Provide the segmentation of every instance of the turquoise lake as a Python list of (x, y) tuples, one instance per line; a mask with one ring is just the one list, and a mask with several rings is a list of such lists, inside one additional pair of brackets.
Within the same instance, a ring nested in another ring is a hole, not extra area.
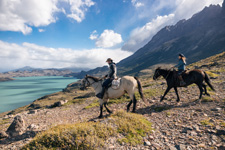
[(17, 77), (15, 78), (16, 80), (4, 82), (0, 82), (0, 113), (18, 108), (25, 105), (29, 104), (35, 100), (45, 95), (60, 91), (66, 87), (69, 84), (78, 80), (75, 78), (70, 77), (54, 76), (45, 76), (43, 77)]

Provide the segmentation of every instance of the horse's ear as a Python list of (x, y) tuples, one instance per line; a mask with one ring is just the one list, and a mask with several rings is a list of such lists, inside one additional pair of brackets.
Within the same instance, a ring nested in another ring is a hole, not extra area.
[(88, 75), (87, 73), (85, 77), (89, 76)]

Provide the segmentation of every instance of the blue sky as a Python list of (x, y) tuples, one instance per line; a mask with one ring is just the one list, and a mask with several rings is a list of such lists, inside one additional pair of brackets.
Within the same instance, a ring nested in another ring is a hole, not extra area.
[(163, 27), (167, 25), (172, 25), (181, 19), (188, 19), (194, 14), (210, 4), (221, 4), (223, 0), (202, 0), (201, 2), (193, 0), (23, 0), (19, 1), (5, 0), (0, 0), (0, 62), (0, 71), (5, 71), (22, 67), (27, 66), (42, 68), (62, 68), (66, 67), (87, 68), (93, 68), (104, 65), (106, 57), (112, 57), (117, 62), (130, 55), (143, 46)]

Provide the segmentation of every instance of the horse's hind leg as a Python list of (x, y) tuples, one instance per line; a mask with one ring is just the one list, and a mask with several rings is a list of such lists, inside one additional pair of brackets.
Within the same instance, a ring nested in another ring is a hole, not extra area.
[(103, 100), (101, 99), (99, 99), (100, 105), (100, 113), (99, 118), (102, 118), (103, 116)]
[(177, 87), (174, 87), (175, 92), (177, 96), (177, 100), (175, 101), (179, 102), (180, 100), (179, 95), (177, 89)]
[(205, 94), (208, 96), (210, 96), (210, 95), (207, 91), (207, 90), (206, 86), (203, 82), (202, 85), (204, 89)]
[(133, 101), (131, 100), (127, 106), (127, 112), (129, 112), (130, 107)]
[(136, 108), (136, 103), (137, 101), (135, 95), (133, 95), (133, 108), (132, 112), (134, 113)]
[(106, 107), (107, 112), (111, 114), (113, 112), (109, 110), (107, 106), (107, 102), (105, 102), (104, 105), (105, 109)]
[(201, 84), (197, 84), (199, 88), (200, 92), (199, 100), (200, 99), (202, 98), (203, 91), (202, 82)]

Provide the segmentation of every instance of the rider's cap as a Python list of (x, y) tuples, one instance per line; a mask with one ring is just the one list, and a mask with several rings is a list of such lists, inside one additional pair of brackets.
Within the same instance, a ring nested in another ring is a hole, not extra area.
[(181, 53), (180, 52), (179, 56), (184, 57), (186, 57)]
[(114, 61), (110, 58), (109, 57), (106, 61), (106, 62), (110, 61)]

